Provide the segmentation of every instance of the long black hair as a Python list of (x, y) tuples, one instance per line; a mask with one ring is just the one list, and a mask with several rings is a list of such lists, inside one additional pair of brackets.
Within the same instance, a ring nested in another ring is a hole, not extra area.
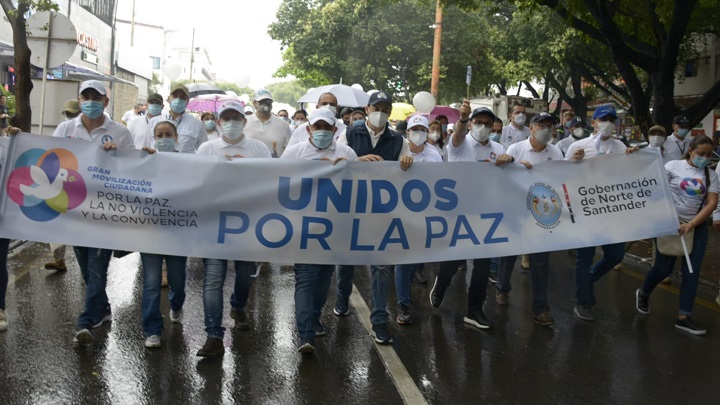
[(689, 148), (684, 157), (684, 159), (688, 159), (690, 156), (690, 152), (702, 145), (708, 144), (715, 148), (715, 144), (713, 140), (709, 137), (705, 135), (698, 135), (693, 138)]

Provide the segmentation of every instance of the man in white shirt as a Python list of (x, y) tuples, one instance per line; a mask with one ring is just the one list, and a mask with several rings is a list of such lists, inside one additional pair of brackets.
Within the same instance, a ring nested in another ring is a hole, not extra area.
[(271, 152), (273, 157), (277, 157), (281, 156), (287, 146), (291, 136), (289, 124), (282, 119), (272, 114), (272, 106), (273, 100), (269, 91), (265, 89), (260, 89), (254, 94), (253, 104), (256, 114), (248, 116), (248, 122), (245, 128), (245, 133), (247, 137), (262, 141), (268, 148)]
[[(497, 158), (496, 166), (514, 162), (524, 165), (529, 170), (535, 165), (554, 160), (563, 160), (563, 155), (559, 148), (551, 143), (552, 135), (555, 130), (556, 120), (550, 113), (542, 112), (533, 117), (530, 128), (531, 136), (525, 141), (511, 145), (505, 154)], [(529, 254), (529, 260), (533, 297), (533, 307), (534, 321), (543, 326), (549, 326), (555, 323), (549, 311), (547, 292), (548, 288), (550, 251)], [(510, 279), (518, 256), (509, 256), (500, 258), (498, 269), (498, 275), (496, 301), (500, 306), (508, 306), (508, 295), (511, 289)]]
[(616, 139), (612, 138), (612, 133), (615, 128), (614, 123), (618, 118), (613, 107), (608, 105), (597, 107), (593, 114), (592, 123), (595, 132), (589, 137), (573, 143), (569, 146), (565, 158), (567, 160), (579, 160), (609, 153), (625, 153), (627, 148), (623, 143)]
[(498, 143), (490, 140), (491, 131), (486, 130), (483, 123), (482, 116), (489, 116), (494, 120), (495, 116), (490, 110), (484, 107), (481, 107), (474, 110), (469, 118), (471, 130), (469, 132), (467, 123), (463, 123), (462, 127), (463, 131), (456, 129), (446, 147), (448, 155), (448, 162), (468, 162), (472, 161), (483, 162), (495, 162), (498, 156), (502, 155), (505, 151), (504, 147)]
[(690, 129), (690, 123), (687, 117), (683, 115), (679, 115), (673, 118), (673, 133), (667, 137), (663, 146), (663, 162), (666, 163), (670, 161), (684, 159), (687, 152), (692, 141), (692, 137), (687, 136)]
[[(297, 329), (300, 340), (298, 352), (305, 353), (313, 353), (315, 349), (315, 337), (325, 335), (325, 329), (320, 320), (321, 313), (327, 299), (328, 291), (335, 266), (314, 264), (294, 263), (295, 279), (295, 312)], [(330, 109), (318, 108), (311, 113), (309, 119), (309, 125), (305, 127), (306, 139), (287, 148), (280, 159), (327, 160), (335, 163), (341, 160), (356, 161), (357, 157), (354, 151), (346, 145), (337, 144), (333, 139), (337, 130), (335, 114)]]
[[(202, 144), (196, 153), (200, 155), (218, 155), (223, 156), (230, 160), (238, 158), (270, 158), (271, 154), (267, 147), (260, 141), (247, 137), (244, 133), (244, 128), (247, 121), (242, 104), (235, 102), (227, 102), (221, 108), (218, 115), (217, 126), (220, 137)], [(215, 357), (223, 355), (225, 350), (223, 340), (225, 329), (222, 325), (223, 311), (223, 286), (225, 281), (228, 265), (228, 260), (203, 258), (204, 272), (203, 300), (205, 315), (205, 330), (207, 334), (207, 339), (204, 345), (196, 354), (200, 357)], [(231, 308), (230, 315), (235, 321), (235, 329), (246, 330), (250, 328), (247, 316), (244, 309), (247, 302), (256, 268), (253, 262), (234, 260), (235, 277), (234, 288), (230, 300)]]
[(136, 149), (141, 149), (145, 147), (152, 147), (154, 140), (154, 136), (150, 136), (152, 131), (150, 124), (153, 118), (161, 115), (162, 113), (164, 103), (161, 95), (157, 93), (152, 93), (147, 100), (147, 111), (145, 116), (129, 122), (127, 126), (133, 137), (134, 144)]
[(128, 125), (133, 121), (142, 117), (141, 113), (142, 109), (142, 104), (136, 104), (133, 109), (129, 110), (123, 114), (122, 119), (123, 124)]
[(556, 145), (561, 151), (566, 157), (569, 146), (578, 141), (587, 137), (587, 134), (585, 130), (585, 124), (584, 120), (580, 117), (574, 117), (568, 122), (568, 126), (567, 128), (569, 135), (565, 138), (559, 141)]
[(524, 125), (526, 121), (526, 108), (521, 105), (514, 105), (510, 117), (510, 123), (503, 128), (500, 142), (506, 151), (510, 145), (526, 140), (530, 135), (530, 129)]
[[(336, 96), (329, 92), (327, 93), (323, 93), (319, 98), (315, 109), (325, 108), (330, 110), (334, 114), (336, 114), (338, 104)], [(288, 143), (288, 146), (307, 140), (307, 132), (308, 122), (296, 126), (298, 127), (293, 132), (291, 138)], [(340, 134), (345, 131), (346, 127), (342, 120), (338, 120), (335, 125), (336, 130), (334, 135), (334, 139), (337, 140)]]
[(194, 153), (198, 150), (199, 146), (208, 141), (207, 132), (204, 123), (194, 116), (185, 113), (189, 98), (189, 90), (183, 85), (178, 84), (171, 89), (171, 93), (168, 97), (168, 101), (170, 109), (169, 113), (153, 118), (150, 122), (148, 134), (149, 139), (154, 139), (154, 134), (151, 133), (155, 124), (161, 120), (170, 120), (175, 124), (178, 134), (178, 143), (177, 150), (182, 153)]

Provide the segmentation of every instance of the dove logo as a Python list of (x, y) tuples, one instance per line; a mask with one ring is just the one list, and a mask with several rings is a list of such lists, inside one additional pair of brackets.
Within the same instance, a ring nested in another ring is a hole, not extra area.
[(546, 229), (551, 229), (555, 227), (559, 221), (562, 211), (562, 202), (556, 191), (551, 187), (543, 183), (535, 183), (530, 189), (527, 199), (527, 206), (539, 226)]
[(687, 195), (691, 196), (695, 196), (704, 195), (706, 191), (706, 187), (703, 183), (702, 179), (694, 178), (684, 178), (680, 184), (681, 189), (685, 191)]
[(7, 192), (10, 199), (18, 205), (25, 216), (33, 221), (42, 222), (50, 221), (60, 215), (79, 206), (85, 200), (87, 193), (85, 182), (78, 172), (78, 164), (77, 159), (70, 151), (63, 149), (30, 149), (19, 156), (9, 177), (7, 185)]

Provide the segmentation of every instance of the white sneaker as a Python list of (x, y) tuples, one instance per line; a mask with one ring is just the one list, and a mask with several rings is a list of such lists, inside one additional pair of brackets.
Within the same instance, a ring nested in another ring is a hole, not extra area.
[(170, 313), (170, 319), (172, 323), (181, 323), (183, 317), (183, 313), (182, 308), (181, 310), (175, 311), (171, 310)]
[[(720, 306), (720, 292), (717, 297), (715, 299), (716, 303)], [(7, 321), (6, 324), (7, 326)]]
[(153, 335), (146, 338), (144, 343), (146, 348), (157, 348), (161, 347), (161, 343), (160, 336), (158, 335)]
[(0, 332), (5, 331), (8, 329), (8, 319), (5, 310), (0, 310)]
[(85, 345), (91, 344), (93, 342), (94, 338), (91, 332), (87, 329), (83, 329), (78, 331), (77, 331), (74, 338), (74, 342), (78, 344)]

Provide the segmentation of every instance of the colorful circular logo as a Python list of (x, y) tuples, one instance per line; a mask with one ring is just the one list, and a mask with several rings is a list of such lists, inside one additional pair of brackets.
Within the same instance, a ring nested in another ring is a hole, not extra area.
[(532, 215), (539, 225), (544, 228), (553, 228), (558, 222), (562, 212), (562, 203), (559, 196), (553, 188), (543, 183), (537, 183), (530, 187), (527, 199), (527, 205)]
[(41, 222), (49, 221), (64, 213), (77, 207), (86, 199), (87, 192), (84, 180), (78, 172), (78, 164), (77, 159), (70, 151), (63, 149), (30, 149), (19, 156), (9, 177), (7, 185), (7, 192), (10, 199), (18, 205), (25, 216), (34, 221)]
[(687, 195), (692, 196), (696, 196), (705, 194), (706, 188), (703, 183), (702, 179), (694, 178), (684, 178), (680, 184), (681, 189), (685, 191)]

